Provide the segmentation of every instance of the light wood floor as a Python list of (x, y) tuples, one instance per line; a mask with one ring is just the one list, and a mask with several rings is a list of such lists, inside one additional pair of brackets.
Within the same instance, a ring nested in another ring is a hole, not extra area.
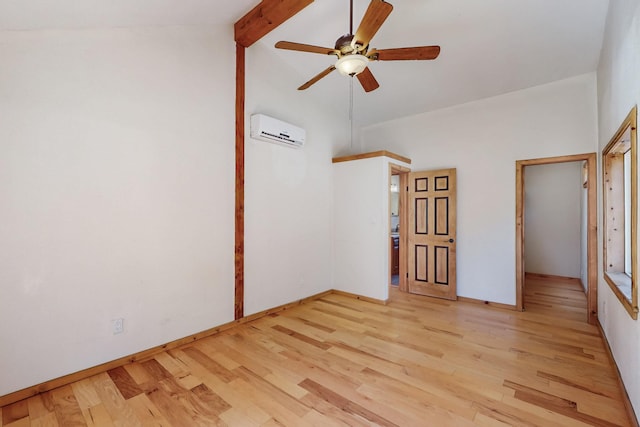
[(39, 426), (299, 426), (363, 426), (370, 425), (393, 426), (629, 426), (617, 381), (597, 328), (587, 324), (581, 294), (567, 284), (531, 281), (527, 285), (527, 312), (521, 313), (468, 303), (443, 301), (393, 292), (387, 307), (332, 294), (314, 302), (266, 317), (140, 363), (132, 364), (2, 408), (0, 427)]

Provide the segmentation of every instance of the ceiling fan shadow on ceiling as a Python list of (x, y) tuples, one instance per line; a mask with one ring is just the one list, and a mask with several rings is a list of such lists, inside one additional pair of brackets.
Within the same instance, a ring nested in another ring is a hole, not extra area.
[(275, 44), (275, 48), (337, 56), (337, 62), (326, 69), (298, 88), (298, 90), (305, 90), (332, 72), (337, 69), (342, 75), (356, 76), (365, 91), (370, 92), (378, 88), (379, 84), (368, 67), (369, 61), (423, 60), (432, 60), (437, 58), (440, 52), (440, 46), (425, 46), (385, 49), (369, 49), (369, 43), (393, 10), (393, 5), (382, 0), (372, 0), (355, 34), (353, 32), (353, 0), (350, 0), (350, 29), (349, 34), (339, 37), (334, 48), (328, 48), (286, 41), (280, 41)]

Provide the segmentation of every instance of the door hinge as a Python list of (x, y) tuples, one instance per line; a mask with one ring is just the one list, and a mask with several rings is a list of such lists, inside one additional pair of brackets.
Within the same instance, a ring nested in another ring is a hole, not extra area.
[(406, 274), (406, 278), (408, 279), (409, 278), (409, 274), (407, 272)]

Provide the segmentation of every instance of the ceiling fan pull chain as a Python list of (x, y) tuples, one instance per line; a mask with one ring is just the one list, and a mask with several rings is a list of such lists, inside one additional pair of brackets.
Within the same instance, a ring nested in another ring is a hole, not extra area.
[(354, 99), (353, 88), (353, 77), (351, 77), (350, 82), (350, 91), (349, 112), (350, 134), (350, 152), (354, 153), (353, 146), (354, 126), (353, 121)]

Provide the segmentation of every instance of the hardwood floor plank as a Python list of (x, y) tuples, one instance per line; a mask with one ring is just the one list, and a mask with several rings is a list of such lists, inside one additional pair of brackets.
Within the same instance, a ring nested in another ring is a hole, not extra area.
[[(49, 413), (45, 415), (37, 418), (30, 418), (30, 422), (31, 420), (30, 426), (37, 427), (57, 427), (62, 426), (58, 422), (58, 420), (55, 413)], [(25, 424), (28, 425), (30, 424)]]
[(200, 384), (192, 389), (191, 390), (198, 398), (205, 405), (217, 416), (232, 408), (224, 399), (223, 399), (204, 384)]
[(239, 376), (243, 381), (252, 386), (253, 389), (265, 395), (271, 396), (281, 404), (285, 406), (288, 410), (292, 412), (297, 416), (301, 418), (308, 413), (309, 407), (303, 404), (293, 396), (290, 395), (283, 390), (278, 388), (244, 367), (241, 367), (236, 370)]
[(207, 387), (212, 390), (231, 406), (229, 410), (220, 415), (222, 420), (229, 418), (224, 415), (231, 411), (235, 412), (230, 417), (235, 417), (237, 410), (244, 414), (253, 422), (260, 424), (270, 419), (269, 414), (265, 412), (235, 390), (229, 383), (225, 382), (216, 375), (208, 371), (184, 353), (180, 353), (180, 350), (174, 350), (176, 356), (187, 363), (192, 373), (202, 380)]
[(299, 333), (280, 325), (276, 325), (271, 328), (277, 331), (283, 333), (299, 340), (303, 342), (314, 346), (323, 350), (327, 350), (331, 346), (325, 343), (314, 339), (303, 334)]
[(140, 394), (144, 391), (137, 385), (133, 379), (129, 374), (124, 367), (118, 367), (107, 372), (109, 376), (122, 395), (125, 400), (127, 400)]
[(66, 386), (51, 391), (50, 393), (54, 406), (54, 410), (59, 424), (65, 426), (76, 427), (86, 426), (87, 424), (82, 413), (82, 411), (75, 396), (72, 386)]
[(134, 427), (141, 426), (140, 422), (133, 412), (130, 406), (128, 405), (118, 389), (107, 373), (93, 377), (93, 385), (102, 405), (103, 405), (115, 424), (125, 425)]
[(471, 420), (475, 417), (476, 411), (471, 408), (471, 403), (466, 400), (452, 398), (452, 396), (431, 393), (421, 388), (416, 387), (380, 372), (366, 367), (362, 374), (367, 380), (357, 389), (374, 400), (372, 394), (368, 388), (375, 387), (378, 393), (394, 399), (388, 403), (396, 405), (401, 402), (406, 406), (412, 408), (411, 412), (420, 413), (424, 411), (428, 408), (441, 408), (446, 411), (453, 414), (458, 414), (461, 418)]
[(158, 387), (154, 388), (145, 393), (151, 403), (157, 408), (163, 418), (166, 418), (174, 427), (182, 426), (186, 427), (193, 424), (192, 415), (182, 403), (171, 396), (171, 394), (158, 384)]
[(140, 363), (132, 363), (124, 366), (124, 368), (137, 384), (140, 385), (147, 383), (153, 379), (148, 372), (144, 368)]
[(2, 413), (2, 421), (4, 425), (8, 425), (15, 422), (20, 420), (29, 416), (29, 411), (28, 404), (26, 400), (18, 402), (11, 405), (4, 407)]
[(101, 400), (93, 384), (95, 382), (91, 379), (86, 379), (73, 383), (71, 386), (81, 409), (86, 409), (100, 404)]
[(518, 384), (508, 382), (507, 386), (516, 390), (514, 398), (540, 407), (549, 411), (567, 416), (576, 420), (582, 421), (590, 425), (596, 425), (606, 427), (620, 426), (620, 424), (612, 423), (606, 419), (592, 416), (578, 411), (578, 405), (576, 402), (554, 396), (529, 387)]
[(25, 417), (5, 425), (5, 427), (29, 427), (31, 424), (29, 417)]
[(34, 420), (43, 417), (48, 416), (53, 413), (53, 407), (47, 407), (44, 402), (41, 395), (36, 395), (26, 400), (28, 407), (29, 419)]
[(126, 401), (139, 421), (143, 427), (170, 427), (171, 425), (168, 420), (164, 417), (155, 405), (151, 402), (146, 394), (140, 394)]
[(389, 427), (396, 427), (396, 424), (359, 405), (348, 398), (342, 396), (316, 382), (308, 379), (299, 384), (299, 385), (337, 408), (348, 413), (365, 419), (380, 426)]
[(253, 419), (240, 409), (234, 407), (221, 415), (221, 419), (229, 426), (261, 427), (268, 421), (260, 422)]
[(164, 414), (172, 423), (180, 425), (189, 425), (190, 422), (194, 425), (211, 426), (220, 424), (216, 407), (207, 402), (202, 401), (193, 391), (182, 388), (176, 378), (170, 377), (157, 382), (155, 389), (148, 394), (151, 401), (155, 403), (161, 411), (166, 410), (168, 402), (174, 400), (174, 405), (170, 406), (173, 411), (177, 405), (181, 410), (170, 415), (166, 411)]
[(474, 422), (476, 426), (481, 427), (509, 427), (513, 424), (509, 424), (490, 417), (480, 412), (478, 412), (474, 418)]
[(362, 427), (371, 426), (371, 423), (364, 419), (349, 413), (333, 405), (322, 398), (312, 393), (307, 392), (307, 394), (300, 400), (313, 409), (303, 418), (314, 425), (322, 426), (321, 420), (328, 420), (329, 423), (344, 426)]
[(232, 381), (238, 377), (235, 374), (218, 363), (201, 351), (193, 347), (183, 349), (183, 352), (192, 359), (210, 372), (222, 379), (224, 382), (228, 383)]
[(99, 427), (103, 426), (108, 427), (115, 425), (104, 405), (100, 404), (82, 410), (83, 415), (88, 427)]
[(565, 426), (631, 426), (624, 407), (622, 393), (598, 329), (586, 322), (585, 293), (573, 283), (538, 280), (525, 287), (525, 313), (461, 301), (455, 302), (403, 294), (392, 288), (386, 306), (338, 294), (326, 294), (318, 299), (242, 324), (205, 338), (154, 356), (0, 409), (0, 427), (55, 426), (132, 426), (179, 427), (228, 425), (233, 426), (422, 426)]
[(303, 418), (292, 411), (281, 401), (271, 398), (269, 394), (261, 390), (258, 390), (241, 378), (238, 378), (230, 383), (230, 386), (234, 388), (239, 393), (252, 401), (273, 419), (285, 426), (311, 426)]
[(511, 396), (505, 396), (502, 402), (503, 408), (511, 414), (518, 414), (518, 416), (536, 426), (571, 427), (582, 427), (593, 426), (563, 415), (558, 413), (541, 408), (541, 407), (516, 398)]

